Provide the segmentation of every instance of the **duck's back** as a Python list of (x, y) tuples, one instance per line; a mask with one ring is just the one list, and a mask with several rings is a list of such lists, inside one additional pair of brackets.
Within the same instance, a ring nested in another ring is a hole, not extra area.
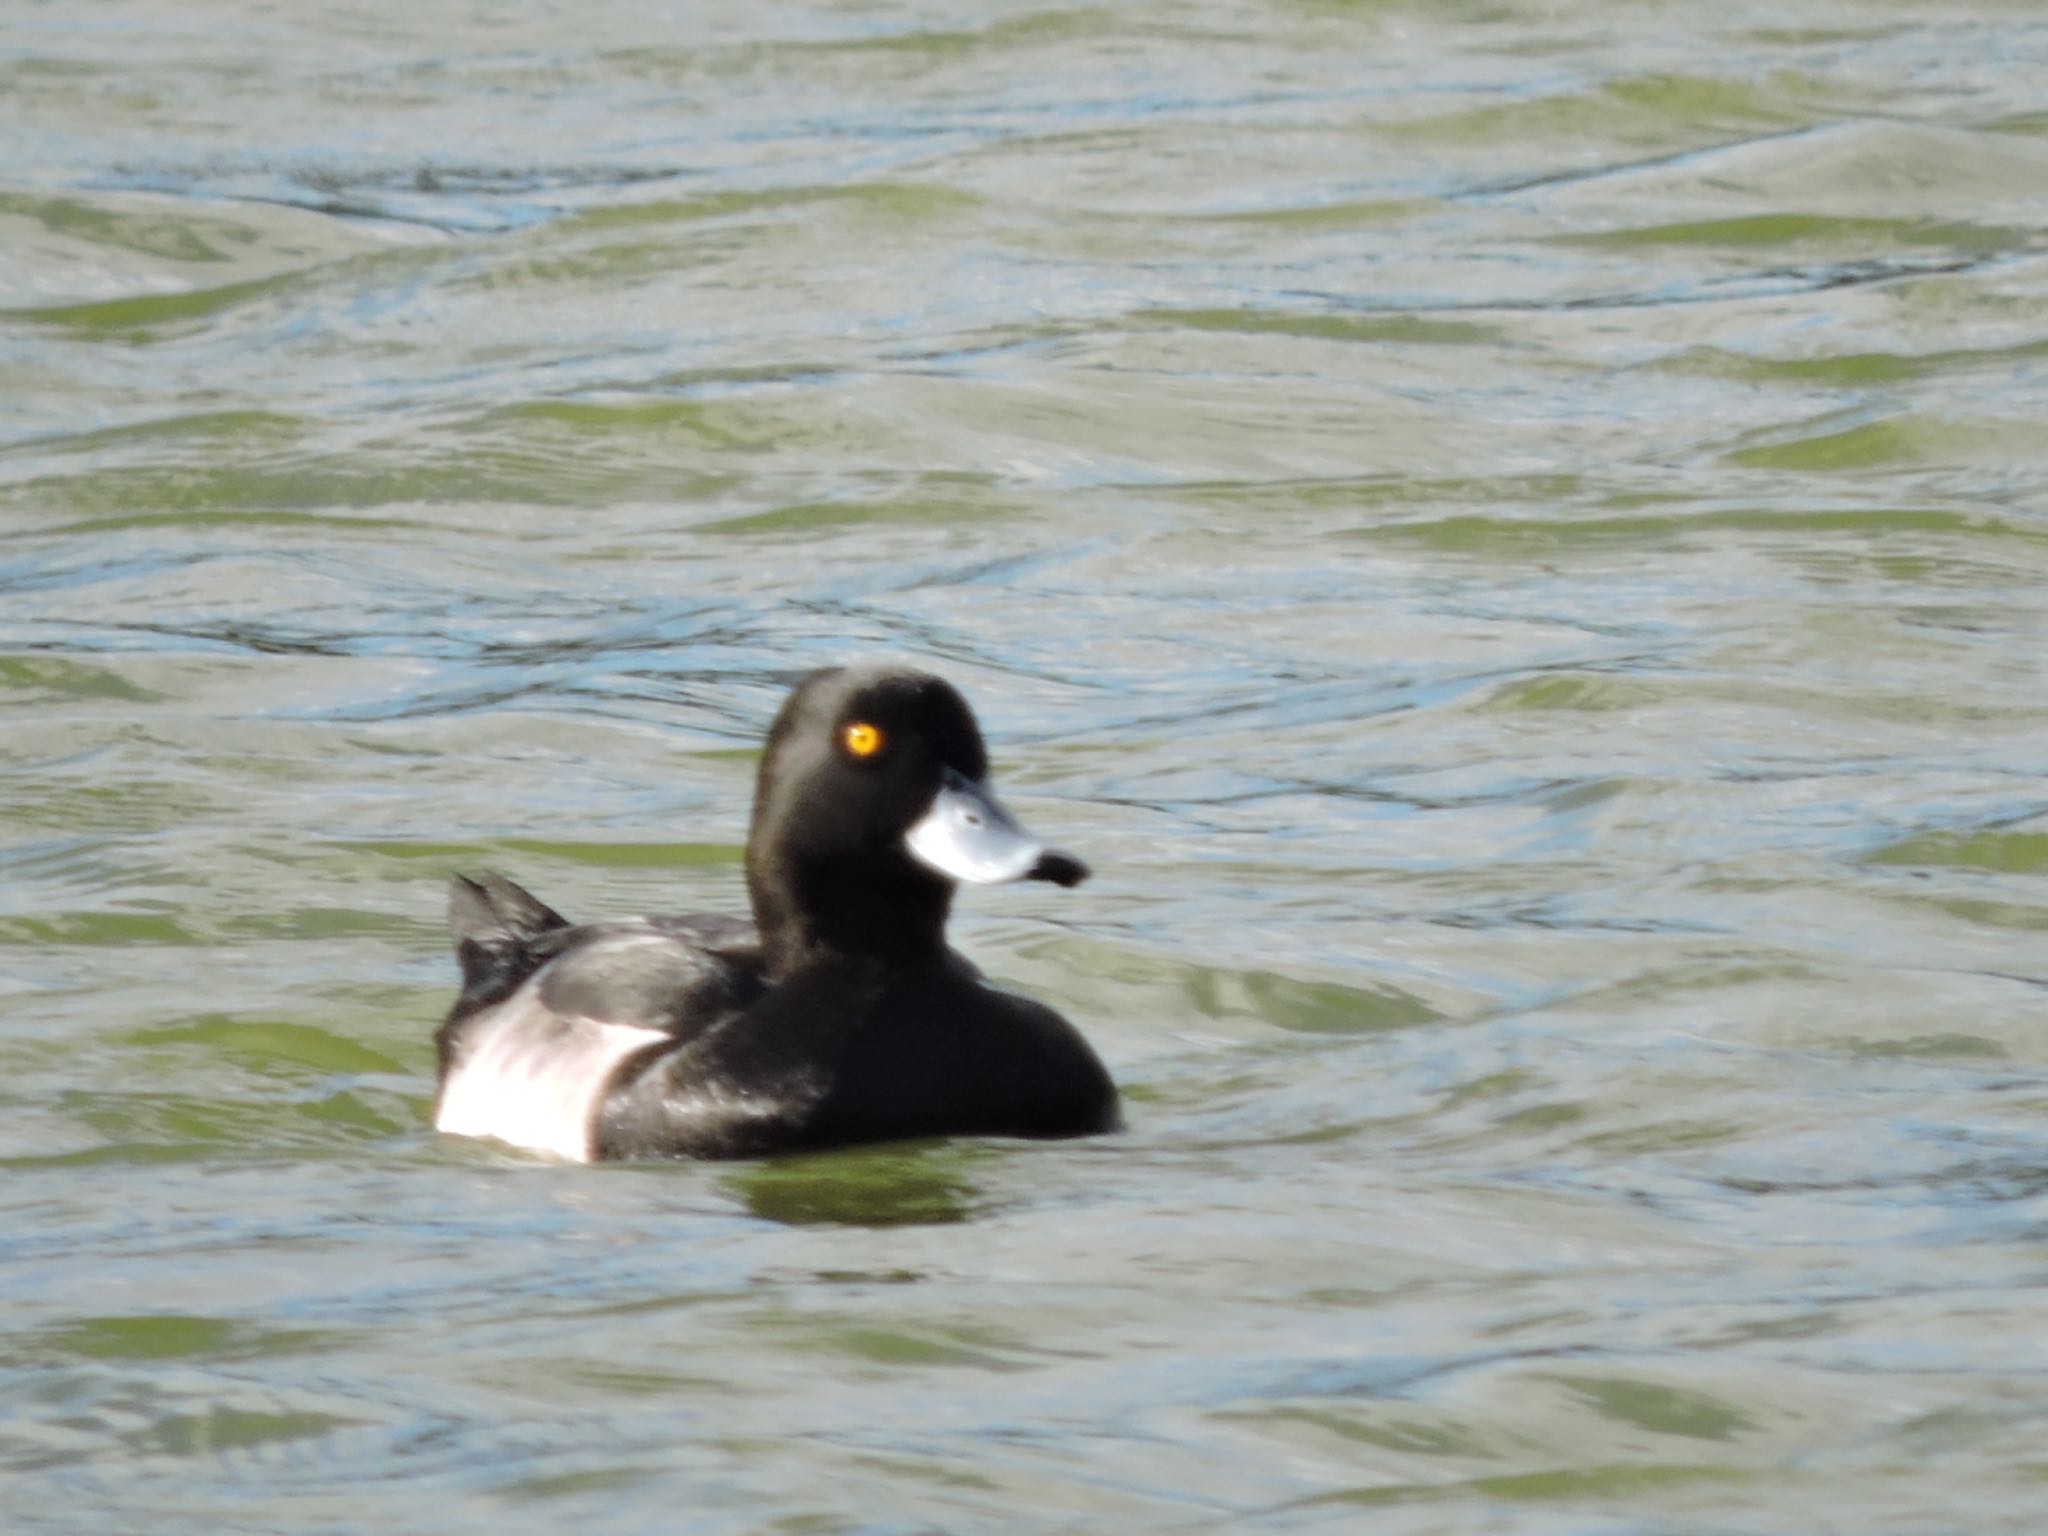
[(476, 881), (458, 880), (451, 895), (450, 920), (464, 974), (464, 989), (437, 1037), (441, 1069), (434, 1124), (446, 1133), (495, 1138), (517, 1146), (582, 1160), (597, 1156), (592, 1133), (597, 1110), (619, 1068), (637, 1054), (686, 1041), (748, 1006), (762, 991), (758, 953), (751, 948), (752, 925), (725, 917), (668, 917), (574, 926), (503, 877), (487, 875)]

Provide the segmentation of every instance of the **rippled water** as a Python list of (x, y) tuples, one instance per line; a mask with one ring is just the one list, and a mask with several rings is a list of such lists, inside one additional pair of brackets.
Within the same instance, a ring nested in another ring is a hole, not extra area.
[[(1677, 1533), (2037, 1530), (2048, 1465), (2048, 20), (2034, 3), (964, 5), (279, 7), (15, 6), (0, 25), (0, 1489), (8, 1531), (1080, 1531)], [(430, 1033), (454, 979), (438, 920), (448, 870), (501, 865), (573, 914), (733, 905), (754, 743), (791, 675), (852, 654), (938, 667), (979, 704), (1013, 803), (1098, 866), (1083, 890), (976, 893), (956, 929), (980, 962), (1081, 1020), (1129, 1093), (1130, 1133), (1076, 1144), (950, 1143), (729, 1166), (562, 1168), (429, 1132)]]

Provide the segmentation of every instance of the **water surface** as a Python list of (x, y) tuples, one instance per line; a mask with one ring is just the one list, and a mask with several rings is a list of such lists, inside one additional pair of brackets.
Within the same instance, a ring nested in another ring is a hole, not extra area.
[[(480, 1531), (1685, 1533), (2034, 1531), (2048, 1486), (2048, 790), (2048, 27), (2032, 4), (986, 4), (276, 8), (135, 2), (15, 8), (0, 38), (0, 1488), (10, 1531)], [(966, 1141), (729, 1166), (565, 1168), (428, 1131), (432, 1029), (454, 979), (438, 916), (450, 869), (499, 865), (572, 914), (734, 905), (755, 743), (788, 680), (815, 664), (879, 654), (943, 670), (979, 705), (1010, 800), (1099, 870), (1084, 889), (976, 892), (955, 930), (983, 966), (1081, 1020), (1128, 1092), (1127, 1135), (1058, 1146)]]

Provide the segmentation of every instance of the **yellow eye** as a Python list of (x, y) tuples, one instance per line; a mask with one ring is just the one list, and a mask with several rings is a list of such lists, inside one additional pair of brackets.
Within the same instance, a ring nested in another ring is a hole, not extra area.
[(866, 722), (855, 722), (844, 727), (841, 733), (842, 745), (849, 754), (858, 758), (868, 758), (879, 752), (883, 744), (883, 735), (879, 728)]

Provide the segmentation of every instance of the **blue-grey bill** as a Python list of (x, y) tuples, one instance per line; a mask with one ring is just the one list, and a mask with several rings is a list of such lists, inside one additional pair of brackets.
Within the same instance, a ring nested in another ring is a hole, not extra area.
[(1082, 862), (1046, 845), (1026, 831), (998, 801), (988, 786), (947, 768), (931, 808), (905, 835), (905, 843), (912, 855), (931, 869), (963, 882), (995, 883), (1043, 878), (1067, 887), (1079, 883), (1089, 872)]

